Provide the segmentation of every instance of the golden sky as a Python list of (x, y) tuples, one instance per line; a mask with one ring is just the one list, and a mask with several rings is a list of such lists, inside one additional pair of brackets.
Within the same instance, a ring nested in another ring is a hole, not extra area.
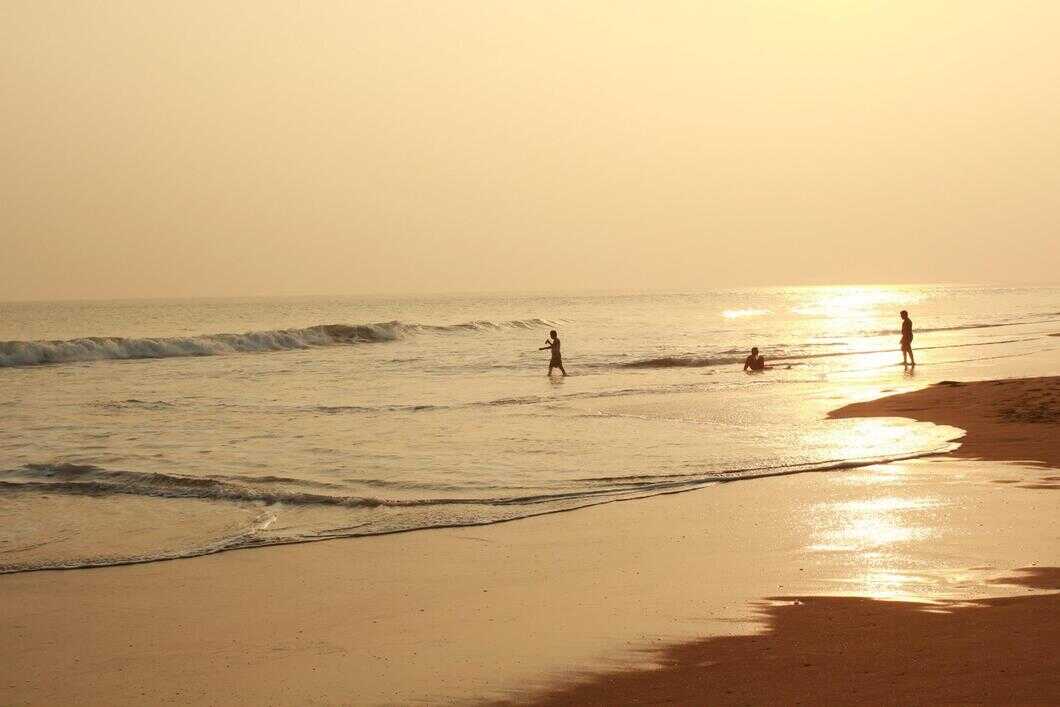
[(9, 0), (0, 5), (0, 300), (479, 290), (678, 289), (741, 285), (919, 282), (1056, 282), (1060, 253), (1060, 1), (813, 0), (700, 2), (312, 1)]

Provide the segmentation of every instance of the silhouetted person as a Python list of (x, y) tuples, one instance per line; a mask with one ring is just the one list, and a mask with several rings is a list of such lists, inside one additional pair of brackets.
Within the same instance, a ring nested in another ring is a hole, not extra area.
[(753, 347), (749, 356), (745, 360), (743, 370), (762, 371), (766, 369), (765, 361), (764, 357), (759, 354), (759, 350), (757, 347)]
[(547, 339), (545, 347), (540, 347), (539, 350), (551, 349), (551, 357), (548, 371), (548, 375), (551, 376), (554, 368), (558, 368), (561, 372), (563, 376), (567, 376), (562, 362), (561, 351), (561, 343), (556, 330), (550, 330), (550, 339)]
[(912, 350), (913, 332), (913, 324), (906, 310), (902, 310), (900, 314), (902, 321), (901, 337), (900, 342), (903, 359), (903, 365), (911, 365), (915, 366), (915, 361)]

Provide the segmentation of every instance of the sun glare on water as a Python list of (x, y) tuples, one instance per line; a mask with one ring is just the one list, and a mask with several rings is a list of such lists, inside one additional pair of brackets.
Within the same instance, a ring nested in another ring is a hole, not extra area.
[(839, 287), (815, 288), (817, 294), (804, 304), (792, 308), (792, 312), (799, 315), (843, 319), (865, 316), (872, 316), (877, 308), (885, 305), (904, 306), (914, 304), (922, 298), (910, 289), (888, 286), (879, 287)]
[(771, 313), (769, 310), (761, 309), (731, 309), (722, 311), (722, 316), (728, 319), (734, 319), (766, 315)]

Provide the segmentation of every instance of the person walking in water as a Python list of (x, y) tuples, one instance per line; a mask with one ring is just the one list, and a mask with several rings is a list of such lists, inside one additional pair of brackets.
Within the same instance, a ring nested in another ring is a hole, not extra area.
[(550, 339), (547, 339), (545, 347), (540, 347), (539, 350), (551, 349), (551, 357), (548, 371), (548, 375), (551, 376), (554, 368), (558, 368), (561, 372), (563, 376), (567, 376), (566, 372), (563, 366), (561, 352), (561, 343), (556, 330), (550, 330)]
[(900, 342), (903, 360), (903, 365), (911, 366), (915, 366), (915, 361), (911, 345), (913, 340), (913, 324), (906, 310), (901, 310), (900, 315), (902, 320), (901, 337)]
[(743, 368), (744, 371), (762, 371), (766, 369), (765, 361), (764, 357), (759, 354), (759, 350), (757, 347), (753, 347), (749, 356), (745, 360)]

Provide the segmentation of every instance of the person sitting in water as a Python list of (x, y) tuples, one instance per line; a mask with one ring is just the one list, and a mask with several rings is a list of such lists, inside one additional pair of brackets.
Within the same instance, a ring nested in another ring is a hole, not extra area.
[(764, 357), (759, 354), (759, 350), (757, 347), (753, 347), (749, 356), (745, 360), (743, 368), (744, 371), (762, 371), (766, 369), (765, 361)]
[(556, 330), (550, 330), (550, 339), (547, 339), (545, 347), (540, 347), (539, 350), (551, 349), (551, 357), (547, 376), (551, 376), (554, 368), (558, 368), (561, 372), (563, 376), (567, 376), (566, 372), (563, 366), (561, 354), (561, 343)]

